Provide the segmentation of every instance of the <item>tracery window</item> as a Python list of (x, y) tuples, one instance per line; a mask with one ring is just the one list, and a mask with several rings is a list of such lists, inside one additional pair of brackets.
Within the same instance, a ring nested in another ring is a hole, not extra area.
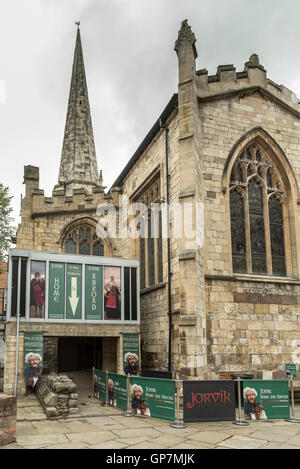
[(141, 289), (163, 282), (163, 260), (162, 227), (162, 214), (160, 208), (160, 181), (159, 177), (157, 177), (149, 183), (139, 197), (135, 199), (135, 202), (142, 204), (145, 208), (143, 223), (140, 223), (139, 230), (139, 247), (140, 267)]
[(284, 212), (286, 208), (286, 196), (281, 178), (268, 153), (256, 144), (250, 144), (237, 159), (233, 167), (230, 178), (230, 204), (231, 226), (232, 258), (233, 272), (265, 275), (286, 276), (285, 241), (285, 233)]
[(86, 223), (84, 223), (73, 227), (67, 234), (64, 239), (63, 246), (65, 253), (70, 254), (92, 255), (99, 256), (104, 256), (104, 247), (101, 240), (97, 235), (96, 228)]

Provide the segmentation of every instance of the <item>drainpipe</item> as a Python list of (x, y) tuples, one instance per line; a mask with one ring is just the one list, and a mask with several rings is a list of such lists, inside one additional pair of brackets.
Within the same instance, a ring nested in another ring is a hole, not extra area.
[(165, 130), (165, 173), (166, 195), (166, 212), (167, 234), (167, 253), (168, 285), (168, 305), (169, 327), (168, 350), (168, 371), (172, 373), (172, 331), (173, 327), (172, 320), (172, 307), (171, 284), (171, 279), (172, 275), (171, 270), (171, 259), (170, 236), (170, 221), (169, 198), (169, 173), (168, 150), (168, 140), (169, 130), (166, 125), (162, 124), (161, 118), (159, 120), (159, 124), (161, 128)]

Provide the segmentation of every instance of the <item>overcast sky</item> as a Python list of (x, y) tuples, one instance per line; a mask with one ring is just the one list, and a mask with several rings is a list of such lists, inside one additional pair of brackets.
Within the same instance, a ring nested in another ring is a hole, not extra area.
[(57, 183), (76, 35), (75, 20), (81, 20), (81, 35), (97, 156), (99, 169), (103, 170), (104, 184), (109, 188), (150, 129), (177, 88), (177, 60), (174, 45), (182, 20), (187, 19), (197, 39), (197, 69), (207, 68), (210, 75), (215, 74), (218, 64), (234, 64), (240, 72), (252, 53), (257, 53), (270, 78), (279, 84), (284, 84), (300, 95), (300, 0), (159, 0), (0, 0), (0, 151), (1, 165), (0, 182), (9, 187), (13, 200), (14, 217), (19, 223), (20, 197), (24, 194), (23, 175), (24, 165), (35, 165), (40, 167), (40, 188), (45, 190), (45, 196), (51, 196), (53, 187)]

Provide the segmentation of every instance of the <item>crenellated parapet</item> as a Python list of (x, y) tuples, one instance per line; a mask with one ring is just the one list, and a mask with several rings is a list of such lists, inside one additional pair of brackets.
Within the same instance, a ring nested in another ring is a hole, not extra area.
[(237, 71), (233, 64), (225, 65), (219, 65), (215, 75), (209, 75), (207, 69), (201, 69), (196, 72), (196, 84), (197, 96), (200, 101), (212, 100), (237, 94), (250, 94), (257, 91), (282, 104), (289, 107), (291, 111), (295, 111), (300, 114), (300, 102), (295, 93), (283, 85), (279, 85), (267, 77), (267, 71), (260, 63), (258, 55), (252, 54), (250, 58), (245, 64), (243, 71)]

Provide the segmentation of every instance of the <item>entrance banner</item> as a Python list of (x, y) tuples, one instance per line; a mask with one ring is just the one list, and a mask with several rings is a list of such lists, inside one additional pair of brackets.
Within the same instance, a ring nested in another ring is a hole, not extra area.
[(24, 374), (26, 381), (27, 385), (34, 388), (38, 380), (42, 373), (43, 369), (43, 332), (31, 331), (25, 331), (24, 334)]
[(98, 266), (86, 265), (85, 272), (85, 320), (103, 320), (103, 266)]
[(64, 319), (65, 301), (65, 264), (61, 263), (49, 262), (49, 291), (48, 314), (48, 319)]
[(66, 271), (66, 319), (81, 319), (82, 315), (82, 268), (81, 264), (67, 264)]
[(134, 415), (139, 415), (150, 416), (175, 421), (175, 396), (174, 381), (170, 380), (150, 378), (132, 377), (131, 380), (131, 410)]
[(183, 388), (184, 410), (184, 422), (210, 421), (234, 421), (236, 417), (235, 412), (235, 392), (234, 381), (230, 380), (219, 380), (217, 381), (183, 381)]
[(113, 373), (108, 373), (108, 404), (127, 411), (127, 380), (126, 376)]
[(45, 299), (46, 277), (46, 261), (31, 261), (30, 286), (30, 318), (36, 318), (45, 319)]
[(244, 409), (245, 419), (250, 420), (281, 419), (290, 418), (289, 386), (289, 380), (244, 380), (243, 385)]
[(124, 373), (127, 375), (137, 375), (139, 367), (139, 334), (135, 333), (123, 333), (123, 363)]
[(105, 402), (106, 400), (106, 372), (95, 369), (94, 370), (94, 397), (100, 399), (100, 400)]

